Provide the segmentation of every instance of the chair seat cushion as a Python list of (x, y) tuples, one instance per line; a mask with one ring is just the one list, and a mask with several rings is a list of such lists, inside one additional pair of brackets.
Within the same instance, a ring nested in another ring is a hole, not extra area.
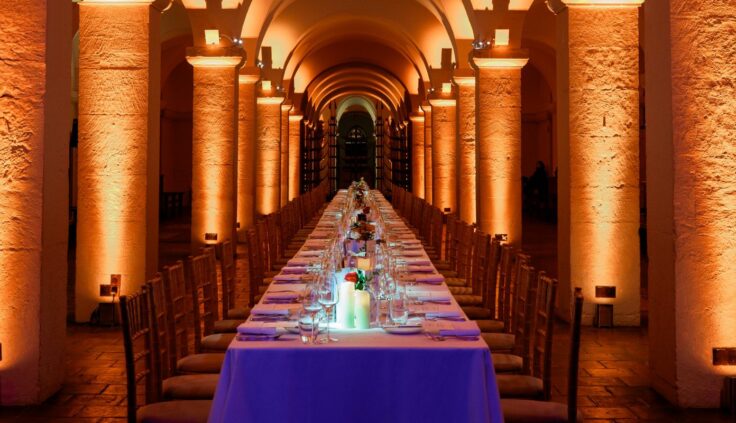
[(495, 333), (499, 333), (505, 331), (505, 327), (503, 322), (498, 320), (484, 319), (479, 320), (475, 320), (482, 332)]
[(472, 289), (471, 287), (459, 286), (449, 286), (448, 288), (452, 294), (456, 296), (459, 295), (472, 295)]
[(210, 410), (212, 404), (212, 400), (189, 400), (185, 401), (169, 401), (150, 404), (143, 406), (137, 410), (136, 419), (138, 423), (206, 423), (208, 419)]
[(225, 356), (225, 353), (203, 353), (201, 354), (193, 354), (179, 359), (177, 363), (177, 371), (181, 373), (190, 374), (215, 373), (219, 373)]
[(162, 386), (162, 394), (165, 400), (184, 400), (213, 399), (215, 391), (219, 378), (219, 374), (199, 374), (195, 375), (189, 375), (175, 376), (164, 380)]
[(496, 373), (512, 373), (521, 372), (523, 369), (523, 361), (522, 357), (516, 355), (510, 354), (497, 354), (492, 354), (492, 359), (494, 367)]
[(543, 398), (543, 383), (542, 379), (531, 376), (523, 375), (510, 375), (502, 374), (497, 376), (497, 380), (500, 396), (504, 398), (541, 399)]
[(457, 302), (462, 306), (479, 306), (483, 304), (483, 297), (479, 295), (458, 294), (454, 296)]
[(476, 306), (466, 306), (462, 308), (466, 315), (472, 320), (483, 320), (492, 318), (491, 312), (488, 308)]
[(237, 333), (233, 332), (231, 333), (219, 333), (210, 335), (203, 338), (201, 344), (203, 350), (209, 352), (225, 352), (232, 341), (235, 337)]
[(237, 327), (244, 322), (244, 319), (229, 319), (227, 320), (221, 320), (214, 322), (214, 329), (213, 329), (215, 333), (233, 333), (237, 331)]
[[(567, 405), (562, 403), (516, 399), (501, 399), (501, 405), (505, 423), (565, 423), (569, 422), (568, 415)], [(583, 415), (577, 410), (577, 417), (576, 421), (583, 422)]]
[(250, 309), (247, 307), (239, 307), (237, 308), (233, 308), (229, 310), (228, 311), (228, 318), (231, 319), (240, 319), (245, 320), (250, 314)]
[(452, 269), (450, 263), (442, 261), (440, 261), (433, 263), (433, 264), (438, 271), (449, 271)]
[(447, 277), (446, 275), (445, 280), (446, 284), (450, 287), (466, 287), (467, 285), (467, 280), (463, 278), (451, 277)]
[(514, 346), (515, 338), (513, 334), (499, 333), (482, 333), (481, 336), (488, 346), (491, 351), (502, 351), (511, 350)]
[(454, 270), (442, 270), (438, 269), (439, 272), (446, 278), (456, 278), (459, 276), (457, 272)]

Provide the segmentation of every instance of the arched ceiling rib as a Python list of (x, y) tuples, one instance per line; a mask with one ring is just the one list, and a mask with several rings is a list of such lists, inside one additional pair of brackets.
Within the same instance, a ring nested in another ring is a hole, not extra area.
[(365, 97), (352, 95), (350, 96), (344, 97), (337, 100), (336, 121), (339, 122), (343, 114), (348, 111), (355, 108), (361, 108), (370, 115), (373, 121), (375, 121), (377, 116), (375, 105)]
[[(446, 48), (453, 49), (452, 28), (447, 27), (446, 19), (439, 20), (432, 12), (417, 1), (375, 0), (371, 1), (359, 0), (342, 0), (338, 2), (331, 0), (284, 0), (281, 8), (273, 11), (262, 29), (258, 45), (270, 46), (272, 50), (273, 66), (277, 68), (283, 67), (293, 46), (300, 44), (306, 34), (312, 32), (313, 28), (326, 20), (347, 21), (353, 22), (352, 29), (356, 28), (356, 19), (366, 22), (381, 22), (395, 33), (403, 35), (395, 42), (409, 39), (425, 57), (428, 64), (433, 67), (439, 67), (441, 63), (441, 49)], [(332, 29), (321, 34), (335, 36)], [(312, 36), (313, 42), (318, 42), (320, 37)]]
[(350, 38), (337, 40), (329, 44), (321, 45), (316, 49), (306, 52), (296, 66), (291, 66), (296, 60), (290, 61), (284, 76), (294, 82), (294, 92), (303, 92), (311, 81), (327, 69), (334, 68), (347, 63), (368, 63), (383, 69), (396, 76), (411, 94), (416, 94), (419, 86), (419, 79), (427, 80), (428, 76), (422, 73), (408, 57), (377, 40), (366, 37), (367, 39)]

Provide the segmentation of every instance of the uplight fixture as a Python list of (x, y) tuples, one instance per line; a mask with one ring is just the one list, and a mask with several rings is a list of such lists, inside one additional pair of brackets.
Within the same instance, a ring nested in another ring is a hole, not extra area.
[(508, 46), (509, 44), (510, 34), (510, 30), (508, 29), (497, 29), (496, 28), (495, 33), (494, 45), (498, 47), (499, 46)]
[(204, 31), (205, 35), (205, 41), (206, 45), (218, 45), (220, 41), (220, 34), (218, 29), (207, 29)]

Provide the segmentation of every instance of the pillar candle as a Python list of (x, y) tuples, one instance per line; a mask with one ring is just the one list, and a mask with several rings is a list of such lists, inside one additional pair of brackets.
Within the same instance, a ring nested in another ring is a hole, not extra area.
[(355, 328), (360, 329), (370, 329), (370, 296), (368, 291), (354, 291), (354, 304), (355, 324)]
[(340, 285), (339, 300), (337, 304), (337, 323), (344, 328), (354, 328), (354, 301), (355, 283), (346, 281)]

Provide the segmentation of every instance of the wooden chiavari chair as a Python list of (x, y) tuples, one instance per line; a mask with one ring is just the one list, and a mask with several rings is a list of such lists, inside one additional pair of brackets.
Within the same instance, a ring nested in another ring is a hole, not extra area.
[[(549, 400), (551, 395), (551, 372), (552, 344), (554, 321), (554, 306), (556, 298), (557, 280), (548, 277), (541, 271), (537, 279), (537, 286), (532, 313), (524, 314), (524, 322), (519, 322), (518, 327), (524, 326), (525, 333), (531, 333), (531, 345), (525, 340), (522, 346), (524, 362), (523, 369), (524, 375), (498, 375), (497, 380), (501, 396), (505, 398), (521, 398)], [(520, 337), (518, 331), (516, 336)]]
[(473, 235), (473, 249), (471, 261), (471, 276), (470, 283), (465, 287), (469, 287), (471, 291), (469, 294), (454, 294), (455, 299), (464, 309), (470, 307), (481, 307), (484, 303), (484, 285), (487, 284), (487, 269), (490, 262), (490, 237), (486, 234), (480, 231), (476, 231)]
[(157, 379), (156, 388), (160, 390), (160, 397), (165, 400), (180, 399), (212, 399), (219, 379), (219, 374), (204, 374), (176, 376), (169, 357), (171, 352), (169, 339), (172, 335), (168, 324), (166, 308), (167, 304), (163, 280), (161, 274), (157, 275), (146, 283), (146, 291), (149, 296), (149, 315), (152, 334), (152, 343), (154, 363), (154, 367), (157, 371)]
[(217, 253), (220, 258), (221, 290), (221, 295), (222, 315), (224, 319), (238, 319), (243, 320), (247, 318), (250, 310), (246, 307), (236, 307), (237, 295), (236, 267), (235, 258), (235, 254), (233, 248), (233, 244), (230, 240), (226, 240), (216, 245)]
[(568, 378), (567, 404), (553, 402), (516, 399), (502, 399), (501, 404), (504, 415), (504, 422), (511, 423), (547, 422), (552, 423), (575, 423), (583, 420), (577, 408), (579, 357), (581, 330), (581, 320), (583, 304), (582, 288), (575, 288), (574, 300), (573, 319), (571, 327)]
[[(159, 402), (161, 389), (159, 385), (158, 372), (155, 366), (153, 343), (153, 334), (149, 312), (150, 297), (143, 288), (143, 292), (122, 296), (120, 302), (126, 369), (127, 391), (127, 417), (128, 423), (179, 422), (207, 422), (212, 402), (207, 400), (187, 400)], [(142, 399), (144, 403), (138, 403)]]
[(514, 299), (516, 304), (513, 322), (510, 328), (510, 332), (500, 333), (482, 333), (482, 336), (488, 345), (492, 352), (510, 351), (519, 356), (523, 357), (528, 356), (528, 347), (530, 336), (530, 321), (526, 321), (526, 317), (532, 315), (534, 308), (533, 300), (536, 290), (537, 278), (533, 267), (525, 265), (521, 265), (519, 269), (520, 274), (517, 292)]

